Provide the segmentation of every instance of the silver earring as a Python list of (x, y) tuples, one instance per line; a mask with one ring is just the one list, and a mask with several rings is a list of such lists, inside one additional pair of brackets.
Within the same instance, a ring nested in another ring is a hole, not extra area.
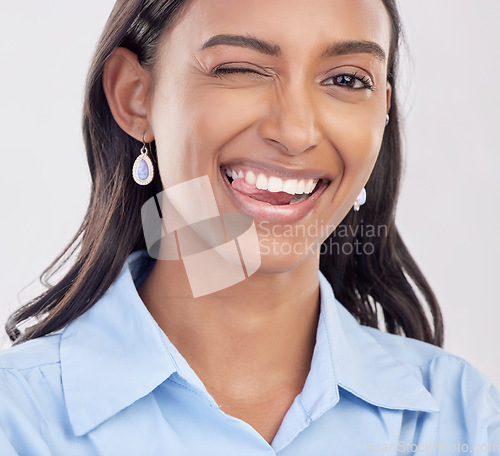
[(144, 134), (143, 136), (143, 145), (141, 149), (140, 154), (136, 159), (133, 166), (132, 174), (133, 178), (137, 184), (142, 185), (146, 185), (150, 183), (153, 179), (154, 175), (154, 169), (153, 164), (148, 154), (148, 149), (144, 140)]
[(386, 117), (386, 121), (385, 125), (387, 126), (389, 124), (390, 118), (389, 114), (387, 114)]
[(364, 187), (361, 192), (357, 198), (355, 202), (353, 207), (354, 211), (359, 211), (361, 205), (362, 206), (366, 201), (366, 191)]

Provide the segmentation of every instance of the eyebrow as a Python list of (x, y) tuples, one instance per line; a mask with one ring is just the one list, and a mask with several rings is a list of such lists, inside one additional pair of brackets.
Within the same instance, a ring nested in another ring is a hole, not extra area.
[[(248, 48), (267, 55), (276, 56), (281, 55), (281, 50), (279, 46), (275, 44), (261, 40), (251, 36), (240, 35), (222, 34), (213, 36), (204, 43), (200, 50), (216, 46), (223, 45)], [(369, 41), (343, 41), (327, 47), (321, 57), (328, 57), (352, 54), (370, 54), (382, 61), (386, 61), (386, 54), (382, 47), (375, 42)]]
[(202, 46), (202, 50), (210, 47), (222, 45), (235, 46), (240, 47), (249, 48), (268, 55), (279, 56), (281, 51), (279, 46), (258, 39), (250, 36), (236, 35), (215, 35), (208, 39)]
[(322, 57), (327, 57), (354, 54), (369, 54), (374, 56), (384, 62), (386, 59), (386, 54), (382, 47), (375, 42), (369, 41), (345, 41), (343, 42), (336, 43), (328, 47), (322, 55)]

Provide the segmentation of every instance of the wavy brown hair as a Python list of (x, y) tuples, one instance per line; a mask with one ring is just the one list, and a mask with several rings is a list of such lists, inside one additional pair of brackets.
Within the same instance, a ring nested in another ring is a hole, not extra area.
[[(12, 314), (5, 327), (9, 338), (15, 344), (49, 334), (62, 328), (92, 307), (116, 279), (129, 254), (145, 247), (141, 221), (141, 207), (151, 197), (163, 190), (159, 175), (147, 186), (137, 186), (131, 177), (131, 170), (140, 145), (117, 125), (112, 115), (103, 90), (102, 79), (105, 62), (116, 47), (124, 47), (135, 53), (142, 67), (154, 70), (157, 52), (164, 32), (172, 27), (186, 4), (186, 0), (119, 0), (114, 6), (97, 46), (87, 78), (83, 112), (83, 134), (92, 181), (90, 201), (81, 226), (71, 242), (43, 273), (40, 280), (47, 290)], [(396, 85), (397, 63), (401, 34), (401, 23), (395, 0), (382, 0), (390, 16), (393, 30), (387, 80), (392, 84), (391, 119), (385, 131), (379, 156), (366, 187), (368, 196), (367, 204), (358, 212), (351, 211), (326, 242), (327, 247), (321, 255), (320, 269), (332, 285), (339, 301), (363, 324), (375, 327), (383, 326), (388, 331), (442, 346), (443, 332), (441, 313), (433, 292), (405, 245), (395, 225), (395, 211), (399, 190), (402, 165), (402, 149)], [(50, 285), (47, 280), (68, 264), (70, 268), (56, 284)], [(354, 253), (348, 247), (356, 243), (370, 246), (370, 254)], [(384, 237), (375, 230), (358, 230), (359, 226), (384, 226)], [(336, 232), (343, 227), (347, 235), (336, 238)], [(335, 253), (330, 247), (333, 239), (340, 248)], [(156, 162), (156, 148), (153, 141), (150, 150)]]

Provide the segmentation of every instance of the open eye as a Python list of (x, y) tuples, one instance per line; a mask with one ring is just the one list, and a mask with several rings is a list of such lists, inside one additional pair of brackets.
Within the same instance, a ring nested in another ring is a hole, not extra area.
[(322, 82), (323, 85), (334, 85), (347, 88), (356, 90), (363, 89), (374, 90), (374, 86), (372, 82), (369, 77), (365, 76), (358, 76), (357, 73), (350, 73), (346, 74), (343, 74), (331, 77)]

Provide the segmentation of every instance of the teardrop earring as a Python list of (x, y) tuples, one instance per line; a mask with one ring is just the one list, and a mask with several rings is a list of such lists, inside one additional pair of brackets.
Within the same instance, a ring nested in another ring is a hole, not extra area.
[(141, 149), (140, 154), (136, 159), (133, 166), (132, 174), (133, 178), (137, 184), (142, 185), (147, 185), (153, 180), (154, 174), (154, 169), (153, 164), (148, 154), (148, 149), (144, 140), (144, 134), (143, 137), (143, 144)]
[(366, 201), (366, 191), (364, 187), (361, 192), (357, 198), (353, 206), (354, 211), (359, 211), (361, 205), (362, 206)]

